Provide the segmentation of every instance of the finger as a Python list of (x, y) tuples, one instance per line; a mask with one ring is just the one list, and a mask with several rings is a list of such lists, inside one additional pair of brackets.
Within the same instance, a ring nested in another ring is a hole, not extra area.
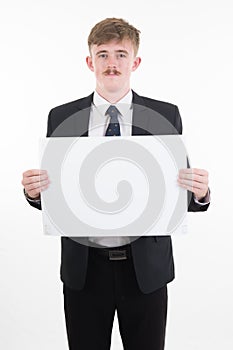
[(191, 187), (193, 186), (183, 185), (179, 185), (183, 188), (193, 193), (194, 193), (194, 194), (198, 200), (199, 200), (203, 198), (207, 195), (208, 191), (208, 188), (204, 190), (199, 189), (195, 188)]
[(208, 173), (207, 171), (203, 169), (193, 168), (183, 168), (185, 169), (180, 169), (179, 172), (181, 174), (194, 174), (202, 176), (207, 176), (208, 178)]
[(47, 172), (44, 174), (36, 176), (32, 176), (23, 178), (22, 183), (24, 186), (30, 184), (37, 183), (48, 179), (48, 177)]
[(178, 179), (178, 183), (186, 188), (187, 185), (190, 188), (194, 189), (203, 190), (208, 189), (208, 186), (205, 186), (207, 185), (203, 183), (190, 180), (183, 179), (181, 180)]
[(36, 176), (47, 174), (47, 171), (46, 170), (38, 169), (32, 169), (25, 171), (23, 174), (23, 178), (27, 177)]
[(34, 190), (39, 189), (43, 187), (48, 185), (49, 184), (49, 180), (43, 180), (45, 181), (36, 182), (29, 184), (25, 186), (25, 190), (28, 192)]
[(182, 180), (184, 179), (191, 180), (202, 183), (207, 184), (208, 182), (208, 177), (195, 174), (196, 173), (180, 173), (179, 175), (179, 179)]
[(40, 194), (49, 187), (49, 183), (48, 185), (45, 185), (39, 188), (33, 189), (35, 190), (27, 191), (26, 189), (26, 191), (29, 196), (29, 197), (34, 198), (40, 197), (39, 196)]

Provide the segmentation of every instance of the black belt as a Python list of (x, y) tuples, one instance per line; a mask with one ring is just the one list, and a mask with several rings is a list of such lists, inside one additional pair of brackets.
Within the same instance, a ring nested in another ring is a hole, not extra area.
[(131, 258), (131, 250), (130, 245), (127, 245), (118, 247), (111, 248), (97, 248), (89, 247), (90, 251), (95, 254), (107, 258), (108, 260), (112, 260), (116, 261), (121, 260), (126, 260)]

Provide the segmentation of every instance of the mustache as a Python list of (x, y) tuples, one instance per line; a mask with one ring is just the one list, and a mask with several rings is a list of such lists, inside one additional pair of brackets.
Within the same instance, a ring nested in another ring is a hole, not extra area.
[(112, 73), (116, 75), (121, 75), (121, 73), (115, 69), (111, 69), (110, 68), (106, 69), (103, 73), (105, 75), (111, 74)]

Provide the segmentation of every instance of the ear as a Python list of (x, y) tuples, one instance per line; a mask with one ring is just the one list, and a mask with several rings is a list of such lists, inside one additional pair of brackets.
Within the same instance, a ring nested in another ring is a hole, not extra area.
[(87, 56), (86, 58), (86, 62), (89, 69), (93, 72), (94, 72), (94, 68), (92, 58), (91, 56)]
[(132, 71), (135, 71), (137, 69), (141, 62), (141, 58), (140, 57), (136, 57), (134, 60), (132, 68)]

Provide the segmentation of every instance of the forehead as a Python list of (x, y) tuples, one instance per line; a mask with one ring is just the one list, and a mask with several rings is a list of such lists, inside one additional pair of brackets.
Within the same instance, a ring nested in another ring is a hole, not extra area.
[(112, 52), (119, 51), (123, 50), (128, 52), (129, 53), (133, 52), (135, 50), (131, 41), (127, 39), (126, 39), (122, 41), (119, 41), (113, 40), (103, 44), (97, 45), (92, 45), (91, 50), (94, 53), (101, 51)]

